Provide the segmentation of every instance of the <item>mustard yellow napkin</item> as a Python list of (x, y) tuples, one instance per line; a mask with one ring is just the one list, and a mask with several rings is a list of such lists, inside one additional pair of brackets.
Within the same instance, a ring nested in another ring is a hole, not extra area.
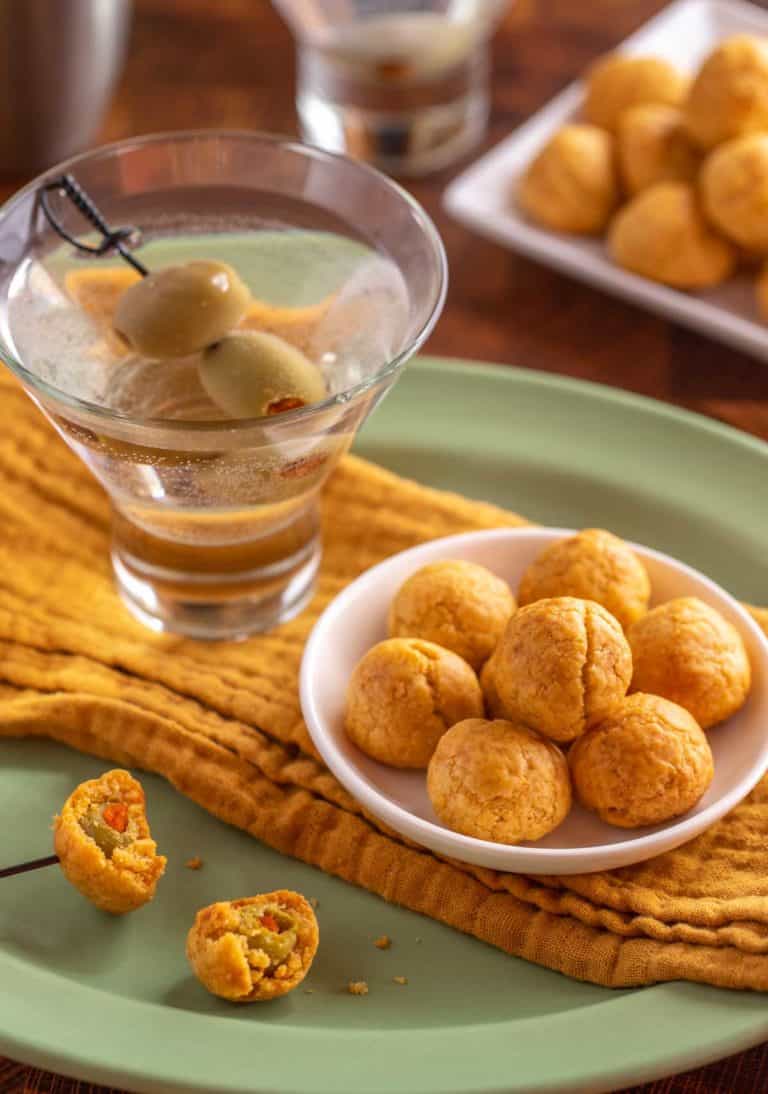
[[(365, 815), (319, 760), (301, 719), (296, 677), (304, 642), (320, 610), (355, 576), (384, 557), (418, 542), (457, 531), (521, 523), (521, 518), (487, 505), (421, 487), (352, 457), (334, 475), (324, 496), (325, 552), (318, 593), (308, 611), (274, 633), (242, 643), (208, 645), (148, 632), (129, 617), (113, 591), (108, 558), (109, 512), (102, 490), (59, 440), (9, 376), (0, 376), (0, 527), (0, 735), (52, 738), (110, 761), (155, 771), (212, 813), (283, 852), (532, 961), (600, 985), (627, 986), (680, 978), (734, 988), (768, 989), (768, 780), (722, 822), (690, 844), (645, 864), (608, 873), (562, 879), (509, 876), (444, 861), (399, 839)], [(767, 613), (755, 612), (765, 627)]]

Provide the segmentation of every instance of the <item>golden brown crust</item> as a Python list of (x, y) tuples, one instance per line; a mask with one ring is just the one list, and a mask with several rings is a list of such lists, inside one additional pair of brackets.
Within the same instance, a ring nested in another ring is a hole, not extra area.
[(603, 529), (584, 529), (575, 535), (555, 542), (546, 547), (528, 567), (522, 577), (518, 591), (519, 604), (523, 606), (544, 598), (568, 596), (595, 601), (617, 618), (623, 627), (627, 627), (646, 612), (650, 597), (650, 581), (646, 570), (639, 558), (622, 539)]
[(685, 597), (666, 602), (654, 609), (629, 629), (627, 636), (632, 649), (634, 668), (631, 689), (661, 696), (684, 707), (705, 730), (735, 713), (745, 703), (751, 684), (750, 662), (743, 642), (736, 628), (714, 609), (697, 598)]
[(442, 560), (422, 567), (407, 579), (398, 591), (390, 607), (388, 625), (390, 637), (412, 637), (427, 640), (453, 651), (478, 670), (493, 652), (516, 605), (508, 584), (484, 567), (464, 560)]
[(705, 161), (701, 174), (701, 192), (704, 211), (716, 227), (731, 240), (748, 251), (762, 253), (768, 252), (768, 134), (754, 134), (732, 140), (715, 149)]
[[(302, 982), (310, 968), (318, 947), (319, 930), (313, 909), (303, 896), (287, 889), (227, 902), (218, 902), (198, 911), (195, 921), (187, 936), (186, 953), (195, 974), (210, 993), (231, 1001), (245, 1003), (270, 1000), (285, 995)], [(295, 923), (296, 944), (284, 959), (276, 960), (257, 944), (242, 913), (250, 907), (255, 911), (275, 907), (290, 916)]]
[(704, 289), (719, 284), (731, 274), (735, 266), (736, 254), (732, 245), (713, 231), (703, 216), (696, 191), (692, 186), (681, 182), (662, 182), (645, 189), (620, 210), (612, 222), (607, 240), (610, 253), (618, 265), (647, 278), (684, 290)]
[(495, 682), (501, 704), (510, 717), (559, 742), (571, 741), (608, 714), (623, 698), (630, 683), (632, 664), (629, 646), (618, 621), (598, 603), (571, 597), (558, 597), (539, 600), (519, 610), (509, 623), (496, 656)]
[(345, 728), (352, 741), (374, 759), (402, 768), (425, 768), (439, 739), (449, 727), (466, 718), (483, 716), (483, 698), (478, 679), (470, 666), (456, 654), (433, 643), (419, 639), (393, 638), (381, 642), (368, 651), (356, 667), (348, 686)]
[(432, 805), (441, 821), (455, 831), (481, 839), (508, 844), (541, 838), (560, 824), (570, 810), (571, 790), (567, 762), (558, 748), (521, 725), (503, 720), (470, 719), (456, 725), (441, 738), (428, 768), (427, 783)]
[(615, 54), (610, 54), (596, 61), (587, 74), (584, 116), (591, 123), (611, 131), (615, 130), (623, 114), (632, 107), (651, 103), (678, 106), (684, 101), (689, 85), (688, 79), (665, 60), (655, 57), (632, 57)]
[(684, 108), (687, 128), (691, 137), (700, 147), (707, 149), (738, 136), (768, 129), (768, 39), (743, 34), (731, 37), (721, 42), (705, 61), (693, 82)]
[(598, 814), (602, 820), (616, 826), (629, 828), (662, 823), (686, 812), (694, 806), (709, 786), (714, 772), (712, 754), (705, 735), (693, 717), (680, 706), (654, 695), (637, 693), (628, 697), (614, 713), (575, 742), (569, 753), (569, 762), (575, 790), (581, 803)]
[(618, 124), (617, 141), (618, 164), (623, 185), (628, 194), (633, 195), (650, 186), (663, 181), (694, 182), (700, 166), (701, 154), (692, 144), (685, 129), (683, 114), (679, 108), (661, 104), (647, 104), (634, 107), (622, 114)]
[(517, 201), (524, 212), (533, 220), (552, 230), (580, 234), (599, 234), (604, 230), (619, 198), (612, 137), (603, 130), (590, 125), (570, 124), (557, 131), (530, 163), (517, 188)]
[[(54, 847), (64, 875), (83, 895), (98, 907), (113, 914), (123, 914), (139, 908), (153, 898), (158, 880), (163, 874), (167, 859), (156, 852), (156, 843), (151, 837), (145, 810), (145, 799), (142, 787), (127, 771), (116, 769), (79, 785), (64, 804), (60, 813), (54, 820)], [(108, 806), (112, 802), (126, 807), (132, 839), (127, 845), (115, 847), (110, 858), (80, 824), (94, 807)]]

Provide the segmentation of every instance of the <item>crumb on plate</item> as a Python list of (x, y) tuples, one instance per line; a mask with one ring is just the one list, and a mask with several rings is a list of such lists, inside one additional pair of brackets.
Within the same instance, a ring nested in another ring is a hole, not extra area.
[(203, 860), (199, 856), (195, 856), (186, 861), (185, 865), (187, 869), (194, 870), (200, 870), (203, 866)]
[(369, 991), (368, 985), (366, 981), (350, 981), (348, 985), (348, 991), (350, 994), (358, 996), (367, 995)]
[(374, 944), (377, 948), (381, 950), (385, 950), (390, 948), (392, 944), (390, 937), (385, 934), (374, 940)]

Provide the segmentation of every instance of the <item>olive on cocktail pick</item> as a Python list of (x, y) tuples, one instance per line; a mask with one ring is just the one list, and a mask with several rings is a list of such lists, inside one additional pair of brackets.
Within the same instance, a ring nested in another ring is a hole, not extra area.
[(265, 332), (241, 331), (229, 334), (206, 348), (201, 357), (199, 372), (201, 382), (211, 399), (225, 412), (235, 418), (271, 416), (324, 400), (328, 393), (321, 372), (304, 354), (279, 336)]
[(213, 260), (196, 260), (152, 272), (125, 290), (118, 300), (113, 323), (115, 330), (126, 339), (135, 351), (147, 357), (160, 358), (181, 357), (193, 354), (221, 338), (240, 321), (250, 302), (250, 292), (231, 265)]

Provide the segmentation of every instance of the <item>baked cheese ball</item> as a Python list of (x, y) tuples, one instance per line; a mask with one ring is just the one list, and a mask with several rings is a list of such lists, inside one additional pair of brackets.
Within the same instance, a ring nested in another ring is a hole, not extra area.
[(616, 130), (624, 113), (632, 107), (650, 103), (677, 106), (683, 102), (688, 92), (689, 79), (668, 62), (656, 57), (610, 54), (595, 62), (586, 76), (586, 90), (583, 114), (588, 122), (610, 131)]
[(472, 668), (456, 654), (432, 642), (409, 638), (392, 638), (379, 643), (366, 653), (353, 672), (348, 688), (345, 726), (348, 736), (362, 751), (378, 761), (402, 768), (425, 768), (441, 736), (453, 725), (465, 719), (484, 715), (483, 697), (479, 682)]
[(740, 33), (721, 42), (702, 65), (691, 87), (684, 108), (687, 129), (692, 139), (703, 149), (710, 149), (723, 142), (742, 135), (768, 130), (768, 39)]
[(647, 612), (651, 589), (648, 574), (639, 558), (622, 539), (603, 529), (585, 529), (572, 536), (559, 540), (546, 547), (528, 567), (521, 578), (518, 590), (519, 604), (523, 606), (544, 598), (568, 596), (594, 601), (606, 608), (625, 628)]
[(539, 839), (557, 827), (566, 818), (571, 806), (571, 789), (567, 762), (559, 749), (518, 723), (502, 720), (469, 719), (453, 726), (440, 740), (428, 767), (427, 788), (435, 813), (446, 826), (465, 835), (505, 844)]
[(567, 124), (555, 133), (529, 164), (517, 187), (517, 201), (524, 213), (535, 222), (553, 231), (585, 235), (600, 234), (606, 227), (619, 199), (618, 183), (614, 159), (613, 141), (610, 134), (595, 126), (580, 124)]
[(211, 905), (199, 911), (187, 936), (186, 953), (195, 975), (209, 992), (230, 1001), (244, 1003), (272, 1000), (292, 991), (307, 975), (317, 950), (319, 939), (318, 925), (313, 909), (302, 895), (288, 890), (280, 890), (270, 893)]
[(685, 128), (684, 117), (679, 108), (661, 104), (646, 104), (631, 108), (620, 116), (617, 134), (617, 150), (619, 169), (622, 184), (629, 195), (634, 195), (656, 183), (666, 181), (694, 182), (699, 169), (701, 156), (692, 144)]
[(499, 698), (510, 719), (521, 723), (558, 742), (575, 740), (588, 728), (608, 715), (625, 696), (632, 676), (632, 660), (629, 646), (619, 622), (602, 606), (592, 601), (570, 597), (541, 599), (520, 609), (510, 621), (498, 649), (494, 678)]
[(516, 605), (508, 584), (484, 567), (472, 562), (460, 560), (442, 560), (423, 566), (406, 580), (394, 598), (389, 611), (388, 627), (390, 637), (412, 637), (434, 642), (457, 654), (478, 670), (493, 652)]
[(569, 752), (569, 763), (576, 795), (583, 805), (596, 813), (605, 822), (624, 829), (663, 823), (686, 812), (698, 802), (712, 781), (714, 771), (712, 754), (706, 736), (694, 718), (681, 706), (655, 695), (636, 693), (626, 698), (611, 715), (576, 741)]
[(632, 650), (633, 666), (632, 690), (656, 694), (684, 707), (705, 730), (738, 711), (747, 699), (751, 683), (750, 662), (743, 642), (736, 628), (712, 607), (695, 597), (682, 597), (661, 604), (630, 628), (627, 635)]
[(731, 243), (717, 235), (704, 218), (695, 188), (683, 182), (662, 182), (643, 190), (618, 212), (610, 227), (607, 240), (609, 252), (619, 266), (649, 279), (683, 290), (704, 289), (718, 285), (732, 273), (736, 262), (736, 253)]
[(140, 783), (125, 770), (115, 769), (79, 785), (65, 802), (60, 814), (54, 818), (54, 847), (64, 875), (85, 897), (102, 910), (115, 914), (123, 914), (137, 909), (153, 898), (157, 883), (165, 870), (166, 858), (157, 854), (156, 843), (151, 837), (145, 810), (145, 796)]
[(707, 158), (701, 172), (701, 190), (703, 209), (714, 225), (732, 241), (751, 252), (768, 253), (768, 134), (755, 134), (730, 141), (715, 149)]

